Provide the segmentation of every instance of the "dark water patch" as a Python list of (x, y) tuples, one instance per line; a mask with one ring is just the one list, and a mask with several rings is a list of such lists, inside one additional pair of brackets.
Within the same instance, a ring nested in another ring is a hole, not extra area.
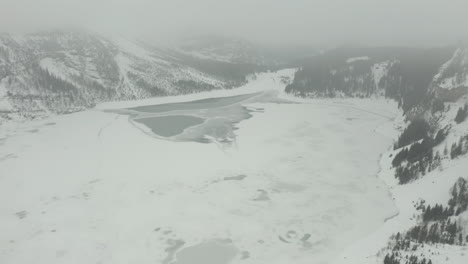
[(160, 136), (167, 137), (175, 136), (180, 134), (186, 129), (193, 126), (201, 124), (206, 120), (198, 117), (182, 115), (176, 115), (172, 116), (163, 116), (146, 118), (136, 119), (133, 120), (146, 126), (152, 130), (152, 132)]
[(309, 241), (311, 237), (311, 236), (308, 232), (301, 236), (297, 232), (293, 230), (288, 230), (285, 235), (279, 235), (278, 238), (281, 242), (289, 244), (296, 244), (300, 246), (305, 249), (311, 248), (315, 243), (314, 244)]
[(263, 113), (264, 113), (265, 109), (264, 111), (264, 108), (260, 108), (248, 107), (248, 109), (250, 112)]
[(213, 141), (207, 138), (196, 138), (192, 140), (195, 142), (204, 144), (208, 144), (212, 142)]
[(97, 183), (101, 181), (101, 179), (96, 179), (92, 180), (87, 183), (92, 184), (93, 184)]
[(293, 230), (290, 230), (286, 233), (286, 237), (289, 239), (293, 239), (297, 237), (297, 232)]
[(278, 239), (283, 242), (286, 243), (288, 243), (289, 245), (290, 242), (286, 240), (286, 239), (281, 236), (278, 236)]
[(251, 111), (244, 107), (240, 105), (236, 105), (226, 108), (224, 108), (222, 112), (222, 116), (219, 115), (216, 109), (210, 110), (210, 111), (214, 112), (210, 115), (218, 115), (214, 117), (208, 117), (204, 124), (198, 127), (195, 131), (191, 131), (190, 135), (187, 135), (186, 139), (181, 137), (181, 140), (194, 141), (202, 143), (209, 143), (214, 140), (221, 143), (230, 143), (234, 141), (236, 137), (234, 132), (238, 129), (237, 126), (241, 121), (246, 120), (252, 117)]
[(174, 103), (155, 105), (142, 106), (138, 107), (130, 108), (128, 109), (134, 111), (148, 113), (159, 113), (180, 110), (196, 110), (203, 109), (216, 108), (223, 107), (242, 102), (255, 96), (261, 93), (255, 93), (253, 94), (247, 94), (228, 97), (212, 98), (180, 103)]
[(238, 176), (234, 176), (224, 177), (223, 180), (226, 181), (241, 181), (243, 180), (248, 176), (244, 175), (236, 175)]
[(28, 213), (27, 211), (21, 211), (14, 214), (20, 219), (23, 219), (27, 217)]
[(233, 245), (231, 241), (223, 240), (211, 240), (197, 245), (185, 248), (176, 253), (176, 260), (175, 264), (227, 264), (231, 262), (239, 253), (237, 248)]
[(13, 154), (10, 154), (0, 157), (0, 162), (10, 159), (13, 159), (18, 157), (17, 155)]
[(167, 254), (166, 258), (162, 261), (162, 264), (172, 264), (176, 253), (177, 251), (178, 250), (184, 246), (185, 242), (182, 240), (176, 240), (170, 239), (166, 241), (169, 245), (169, 247), (165, 249), (165, 251)]
[(309, 233), (306, 233), (306, 235), (305, 233), (301, 239), (302, 242), (305, 242), (309, 240), (311, 236)]
[(163, 104), (159, 105), (152, 105), (130, 108), (105, 111), (123, 115), (128, 115), (131, 120), (139, 123), (151, 129), (152, 133), (157, 136), (166, 137), (171, 137), (170, 140), (182, 142), (214, 143), (219, 143), (224, 147), (235, 144), (237, 124), (244, 120), (251, 118), (254, 112), (262, 112), (263, 108), (247, 107), (241, 104), (251, 102), (255, 102), (259, 100), (267, 100), (271, 95), (265, 96), (263, 92), (258, 93), (246, 94), (228, 97), (211, 98), (188, 102)]
[(270, 200), (269, 195), (268, 197), (268, 192), (262, 189), (257, 190), (259, 193), (257, 197), (252, 200), (256, 201), (266, 201)]
[(250, 252), (246, 251), (242, 251), (241, 254), (241, 260), (244, 260), (249, 258), (250, 256)]

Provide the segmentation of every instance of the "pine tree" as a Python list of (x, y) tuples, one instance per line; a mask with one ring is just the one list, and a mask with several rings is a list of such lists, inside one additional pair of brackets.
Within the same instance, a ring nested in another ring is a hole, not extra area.
[(462, 109), (462, 107), (460, 108), (459, 109), (455, 118), (455, 122), (458, 124), (463, 123), (461, 122), (465, 121), (467, 114), (467, 112), (468, 108), (466, 104)]

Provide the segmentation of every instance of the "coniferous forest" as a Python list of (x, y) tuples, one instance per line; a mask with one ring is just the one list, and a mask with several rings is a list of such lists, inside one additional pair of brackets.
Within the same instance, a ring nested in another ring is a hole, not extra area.
[(468, 244), (468, 235), (457, 221), (455, 217), (468, 210), (468, 181), (460, 177), (451, 189), (451, 198), (446, 206), (438, 204), (432, 205), (425, 205), (424, 200), (418, 207), (421, 211), (419, 223), (405, 232), (394, 235), (390, 244), (392, 253), (385, 255), (384, 264), (425, 264), (432, 263), (431, 259), (422, 258), (412, 255), (402, 254), (402, 252), (411, 252), (415, 251), (426, 244), (435, 244), (458, 245), (463, 246)]

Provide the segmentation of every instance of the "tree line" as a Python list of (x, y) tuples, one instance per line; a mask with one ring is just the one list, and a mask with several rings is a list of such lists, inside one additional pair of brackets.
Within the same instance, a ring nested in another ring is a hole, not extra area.
[[(425, 120), (415, 120), (409, 124), (400, 136), (394, 146), (395, 149), (402, 148), (392, 159), (392, 165), (395, 169), (395, 176), (398, 180), (400, 184), (405, 184), (426, 173), (431, 171), (439, 166), (442, 158), (438, 152), (434, 153), (433, 148), (444, 141), (448, 133), (447, 128), (441, 129), (437, 132), (433, 139), (430, 135), (430, 126)], [(443, 154), (453, 159), (468, 153), (468, 134), (459, 138), (460, 139), (452, 144), (450, 150), (446, 147)]]
[(455, 218), (453, 218), (468, 210), (468, 181), (463, 178), (459, 178), (451, 189), (451, 197), (447, 206), (437, 204), (433, 206), (425, 206), (424, 202), (417, 209), (422, 209), (421, 222), (402, 234), (400, 232), (392, 237), (392, 241), (391, 254), (387, 254), (384, 260), (384, 264), (401, 264), (406, 263), (424, 264), (433, 263), (428, 259), (419, 259), (408, 257), (402, 259), (400, 251), (414, 251), (424, 244), (435, 244), (466, 245), (468, 242), (468, 234), (464, 234), (462, 226)]
[(413, 255), (404, 257), (403, 259), (398, 253), (393, 252), (392, 254), (387, 254), (384, 259), (384, 264), (432, 264), (432, 260), (424, 258), (421, 259), (416, 256)]

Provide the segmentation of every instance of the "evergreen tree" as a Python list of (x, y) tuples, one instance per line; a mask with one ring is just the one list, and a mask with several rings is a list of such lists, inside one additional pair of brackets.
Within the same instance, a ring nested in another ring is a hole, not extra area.
[(464, 122), (466, 118), (468, 110), (468, 105), (464, 105), (466, 106), (459, 108), (459, 109), (455, 118), (455, 122), (458, 124)]
[(400, 136), (397, 143), (397, 147), (400, 148), (408, 145), (418, 140), (422, 139), (427, 138), (429, 133), (430, 127), (428, 123), (423, 119), (415, 119), (417, 120), (413, 120), (403, 132)]

